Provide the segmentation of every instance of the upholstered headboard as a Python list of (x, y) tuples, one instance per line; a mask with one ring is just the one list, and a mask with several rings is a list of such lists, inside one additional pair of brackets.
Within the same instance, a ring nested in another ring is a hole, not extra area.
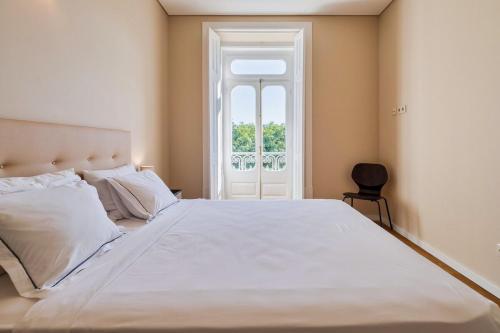
[(16, 120), (0, 119), (0, 177), (27, 176), (73, 168), (78, 172), (87, 169), (108, 169), (130, 163), (131, 155), (131, 141), (130, 132), (121, 130), (105, 129)]

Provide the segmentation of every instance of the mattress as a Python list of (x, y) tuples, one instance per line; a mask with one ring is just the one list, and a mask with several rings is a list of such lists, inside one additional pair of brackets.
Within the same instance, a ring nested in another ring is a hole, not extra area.
[(415, 332), (446, 333), (499, 332), (500, 315), (498, 307), (413, 251), (346, 204), (335, 200), (248, 202), (195, 200), (181, 202), (164, 211), (162, 215), (134, 233), (73, 278), (66, 281), (47, 298), (33, 305), (25, 317), (16, 324), (18, 332), (125, 332), (246, 332), (288, 332), (411, 333)]

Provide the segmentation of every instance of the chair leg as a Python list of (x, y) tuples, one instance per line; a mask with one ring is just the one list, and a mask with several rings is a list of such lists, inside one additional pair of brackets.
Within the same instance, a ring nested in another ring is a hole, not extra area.
[[(353, 199), (354, 198), (350, 197), (351, 203), (350, 204), (352, 208), (353, 206)], [(345, 200), (349, 197), (344, 196), (342, 201), (345, 202)]]
[(380, 202), (377, 200), (376, 202), (378, 206), (379, 218), (379, 224), (381, 225), (383, 224), (381, 212)]
[(382, 199), (384, 200), (386, 207), (388, 218), (390, 223), (390, 227), (392, 231), (393, 229), (393, 227), (390, 213), (387, 200), (383, 197)]

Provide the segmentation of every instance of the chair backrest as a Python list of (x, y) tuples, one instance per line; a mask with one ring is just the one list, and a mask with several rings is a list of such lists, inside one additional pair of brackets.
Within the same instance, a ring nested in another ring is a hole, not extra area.
[(359, 193), (365, 194), (376, 195), (380, 195), (382, 189), (388, 180), (388, 174), (386, 169), (384, 165), (378, 164), (364, 163), (360, 163), (355, 165), (352, 171), (352, 177), (354, 181), (359, 187)]

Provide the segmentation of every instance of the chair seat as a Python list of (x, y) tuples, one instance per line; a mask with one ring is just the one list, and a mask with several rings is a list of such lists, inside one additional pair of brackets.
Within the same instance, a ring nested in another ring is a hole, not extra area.
[(347, 193), (343, 193), (344, 197), (357, 199), (364, 200), (376, 201), (382, 199), (382, 197), (377, 195), (374, 195), (359, 193), (345, 192)]

